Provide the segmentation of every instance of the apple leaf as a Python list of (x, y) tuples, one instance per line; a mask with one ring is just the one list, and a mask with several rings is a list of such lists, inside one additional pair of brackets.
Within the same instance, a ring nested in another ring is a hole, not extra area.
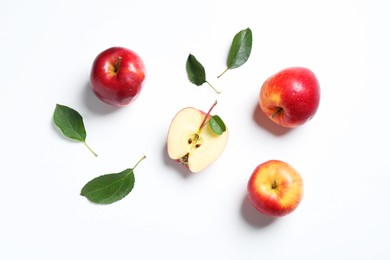
[(56, 104), (56, 106), (53, 117), (53, 120), (55, 124), (61, 131), (65, 136), (71, 139), (78, 141), (83, 142), (90, 151), (96, 156), (98, 155), (87, 145), (86, 140), (86, 136), (87, 136), (82, 116), (75, 110), (67, 106)]
[(85, 196), (89, 200), (94, 203), (101, 204), (111, 204), (120, 200), (127, 196), (132, 190), (134, 186), (135, 180), (134, 174), (134, 170), (141, 161), (147, 157), (143, 156), (133, 168), (128, 168), (121, 172), (117, 173), (113, 173), (102, 175), (93, 179), (86, 184), (82, 189), (80, 195)]
[(205, 70), (202, 64), (198, 61), (194, 55), (190, 54), (189, 55), (186, 62), (186, 69), (189, 81), (194, 84), (198, 86), (200, 86), (206, 83), (211, 87), (213, 88), (215, 92), (219, 94), (220, 92), (213, 87), (206, 79), (206, 75)]
[(243, 65), (248, 59), (251, 53), (252, 45), (252, 32), (250, 28), (245, 29), (237, 33), (233, 39), (227, 60), (227, 67), (218, 77), (218, 78), (222, 76), (227, 70), (237, 68)]
[(86, 197), (92, 202), (99, 204), (110, 204), (119, 200), (123, 198), (129, 194), (133, 188), (135, 180), (133, 170), (131, 169), (127, 169), (119, 173), (115, 173), (103, 175), (96, 178), (90, 181), (83, 187), (81, 191), (81, 195)]
[(223, 121), (218, 115), (215, 115), (211, 117), (209, 121), (209, 124), (213, 132), (217, 134), (217, 135), (221, 135), (226, 131), (226, 127)]
[(200, 86), (206, 82), (206, 77), (205, 70), (202, 64), (198, 61), (194, 55), (190, 54), (189, 55), (186, 64), (186, 68), (188, 77), (190, 81), (194, 84), (198, 86)]

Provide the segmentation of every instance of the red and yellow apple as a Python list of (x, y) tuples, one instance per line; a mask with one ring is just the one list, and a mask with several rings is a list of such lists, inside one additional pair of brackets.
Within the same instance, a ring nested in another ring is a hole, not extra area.
[(290, 67), (280, 71), (268, 78), (262, 85), (259, 95), (259, 105), (266, 116), (276, 123), (284, 127), (293, 128), (303, 124), (311, 119), (317, 111), (320, 101), (320, 86), (316, 76), (311, 70), (303, 67)]
[(251, 203), (257, 210), (266, 215), (274, 217), (280, 217), (288, 214), (295, 210), (302, 200), (303, 194), (303, 181), (300, 174), (290, 165), (288, 163), (278, 160), (270, 160), (257, 166), (254, 170), (248, 182), (247, 189), (247, 194)]
[(168, 131), (167, 146), (168, 155), (172, 159), (184, 165), (192, 172), (200, 172), (206, 168), (219, 158), (224, 150), (228, 140), (228, 128), (220, 135), (216, 134), (207, 123), (211, 119), (210, 111), (206, 113), (198, 109), (191, 107), (186, 107), (178, 112), (174, 117), (171, 123)]
[(92, 66), (90, 77), (90, 85), (94, 94), (101, 100), (106, 103), (111, 105), (120, 107), (125, 106), (137, 98), (143, 86), (146, 74), (144, 63), (138, 54), (131, 50), (121, 47), (112, 47), (100, 53), (95, 59)]

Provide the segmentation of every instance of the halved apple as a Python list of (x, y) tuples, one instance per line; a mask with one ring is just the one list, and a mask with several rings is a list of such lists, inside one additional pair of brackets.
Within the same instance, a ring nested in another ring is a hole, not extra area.
[(210, 114), (211, 108), (208, 114), (200, 110), (192, 107), (187, 107), (178, 112), (173, 119), (169, 128), (168, 135), (167, 146), (168, 154), (171, 159), (175, 160), (184, 165), (192, 172), (199, 172), (203, 170), (213, 163), (220, 156), (224, 150), (228, 140), (228, 128), (220, 135), (216, 134), (206, 122), (211, 118)]

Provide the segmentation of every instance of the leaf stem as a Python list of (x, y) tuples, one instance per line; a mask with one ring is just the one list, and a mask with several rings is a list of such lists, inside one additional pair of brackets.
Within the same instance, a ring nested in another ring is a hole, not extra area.
[(219, 78), (223, 75), (223, 74), (229, 70), (228, 66), (219, 76), (216, 77)]
[(144, 154), (135, 165), (132, 169), (133, 170), (137, 167), (140, 162), (146, 158), (146, 157)]
[(207, 81), (204, 81), (218, 94), (222, 93), (215, 88)]
[(85, 141), (83, 142), (84, 144), (92, 154), (96, 157), (98, 156), (90, 147)]
[(211, 107), (205, 116), (205, 117), (200, 127), (199, 128), (198, 132), (200, 132), (206, 123), (206, 121), (210, 114), (212, 110), (217, 104), (217, 100), (216, 100)]

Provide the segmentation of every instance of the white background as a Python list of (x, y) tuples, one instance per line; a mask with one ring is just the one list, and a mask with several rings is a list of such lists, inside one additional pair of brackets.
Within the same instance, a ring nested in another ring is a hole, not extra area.
[[(311, 259), (390, 259), (389, 151), (389, 113), (390, 7), (387, 1), (316, 1), (306, 0), (251, 1), (247, 0), (149, 1), (118, 0), (114, 1), (44, 1), (1, 1), (0, 6), (0, 99), (1, 138), (0, 221), (0, 259)], [(218, 104), (213, 111), (222, 117), (231, 131), (228, 144), (220, 159), (200, 174), (191, 174), (168, 159), (166, 151), (167, 130), (174, 115), (183, 107), (192, 106), (206, 111), (217, 98)], [(314, 71), (321, 84), (321, 104), (315, 117), (305, 125), (292, 130), (281, 129), (263, 116), (257, 104), (258, 93), (264, 80), (275, 72), (290, 66), (304, 66)], [(92, 61), (98, 53), (111, 46), (123, 46), (136, 51), (143, 59), (147, 69), (147, 79), (140, 97), (128, 107), (116, 109), (101, 102), (89, 91), (88, 80)], [(256, 165), (270, 159), (284, 160), (299, 171), (304, 179), (305, 193), (301, 204), (292, 214), (278, 219), (270, 219), (255, 211), (246, 198), (246, 184)], [(136, 184), (129, 196), (119, 202), (106, 206), (94, 205), (79, 195), (82, 187), (89, 180), (102, 174), (117, 172), (133, 166), (144, 153), (147, 157), (135, 170)], [(83, 145), (63, 138), (52, 122), (52, 116), (56, 103), (71, 106), (83, 115), (88, 135), (87, 142), (99, 155), (96, 159)], [(215, 78), (225, 69), (227, 54), (234, 34), (249, 26), (253, 33), (253, 50), (248, 62), (239, 68), (229, 71), (220, 79)], [(205, 66), (208, 81), (223, 92), (218, 96), (206, 85), (198, 87), (189, 83), (185, 70), (185, 62), (190, 52)]]

